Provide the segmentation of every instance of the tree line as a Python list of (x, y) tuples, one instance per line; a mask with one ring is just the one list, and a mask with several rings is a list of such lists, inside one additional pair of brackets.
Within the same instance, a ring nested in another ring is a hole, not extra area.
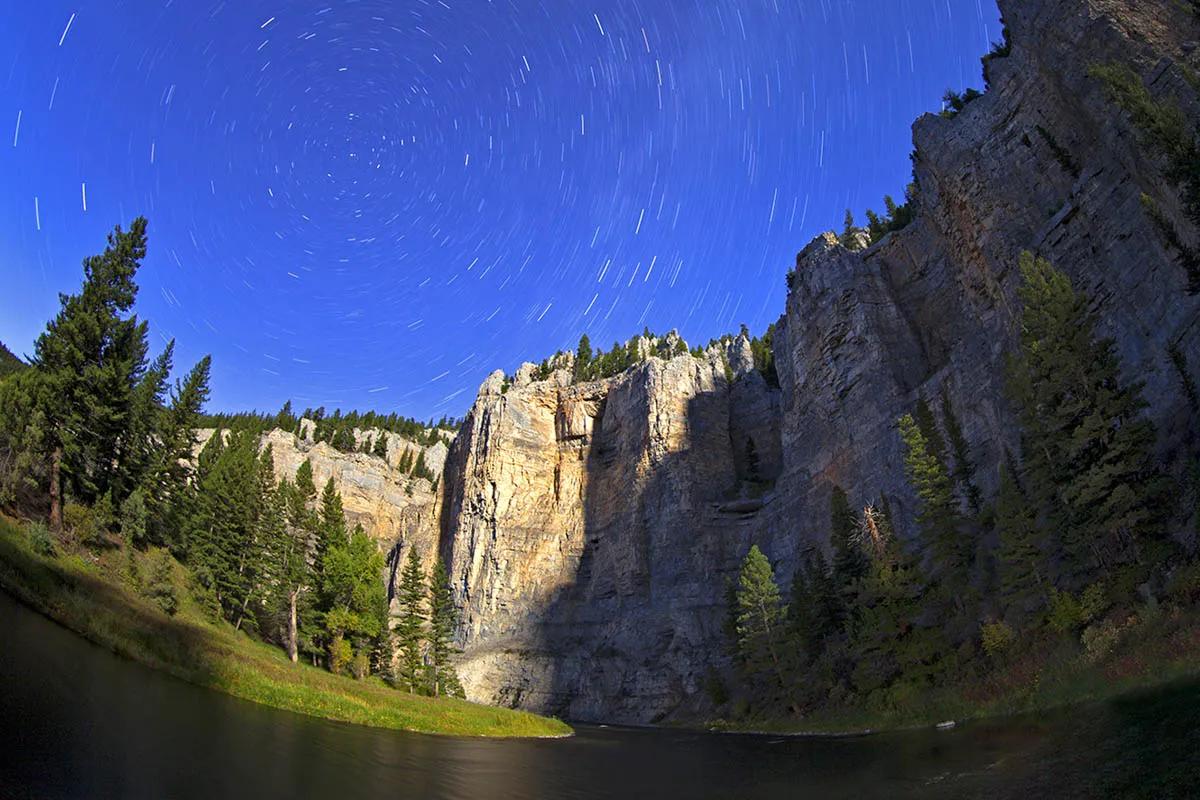
[[(383, 555), (359, 525), (350, 527), (332, 476), (318, 495), (309, 460), (292, 476), (277, 480), (272, 448), (260, 448), (262, 431), (292, 424), (290, 402), (277, 415), (203, 415), (209, 393), (210, 357), (205, 357), (172, 385), (174, 342), (150, 359), (147, 324), (131, 312), (137, 296), (136, 273), (146, 253), (146, 220), (138, 217), (126, 232), (117, 226), (102, 254), (85, 259), (81, 290), (60, 296), (60, 310), (37, 340), (29, 364), (0, 376), (0, 507), (47, 519), (51, 540), (38, 548), (50, 554), (61, 547), (163, 549), (185, 566), (195, 596), (214, 619), (283, 648), (294, 662), (302, 656), (337, 673), (377, 674), (410, 691), (455, 695), (463, 693), (452, 664), (457, 613), (445, 568), (439, 561), (426, 577), (413, 550), (400, 586), (400, 617), (390, 615)], [(409, 434), (419, 425), (401, 417), (353, 413), (333, 416), (342, 425), (372, 425)], [(163, 610), (172, 615), (179, 606), (171, 582), (151, 577), (147, 587)], [(409, 470), (429, 475), (422, 457), (405, 452)], [(198, 427), (218, 428), (196, 455)], [(385, 435), (370, 442), (386, 454)], [(445, 419), (431, 428), (435, 432), (452, 424)]]

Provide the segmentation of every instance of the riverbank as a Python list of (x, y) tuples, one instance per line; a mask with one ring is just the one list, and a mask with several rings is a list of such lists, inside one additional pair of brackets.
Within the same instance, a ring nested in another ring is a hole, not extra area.
[(846, 706), (819, 710), (803, 717), (722, 719), (705, 721), (704, 727), (711, 731), (803, 736), (858, 736), (876, 733), (931, 728), (948, 721), (956, 723), (1012, 717), (1137, 696), (1187, 682), (1200, 681), (1200, 611), (1191, 606), (1144, 608), (1115, 629), (1114, 637), (1101, 648), (1070, 636), (1057, 636), (1047, 632), (1013, 646), (1011, 654), (965, 675), (947, 685), (914, 694), (887, 707)]
[(433, 734), (487, 737), (564, 737), (573, 732), (565, 723), (527, 713), (450, 699), (415, 696), (390, 687), (375, 677), (357, 680), (303, 664), (292, 664), (279, 649), (254, 640), (225, 623), (211, 623), (184, 583), (176, 564), (172, 576), (179, 601), (177, 613), (168, 616), (157, 604), (133, 590), (129, 576), (148, 571), (150, 555), (115, 545), (100, 550), (46, 555), (36, 553), (24, 526), (0, 517), (0, 588), (39, 612), (102, 647), (186, 681), (258, 703), (311, 716), (369, 726)]

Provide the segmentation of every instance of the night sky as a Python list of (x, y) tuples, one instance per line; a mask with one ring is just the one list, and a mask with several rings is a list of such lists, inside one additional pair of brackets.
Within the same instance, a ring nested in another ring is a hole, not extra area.
[(106, 230), (141, 213), (150, 220), (150, 253), (140, 273), (139, 313), (150, 320), (156, 350), (165, 336), (177, 338), (177, 369), (213, 353), (213, 409), (276, 409), (283, 401), (428, 416), (462, 415), (486, 374), (574, 347), (582, 331), (604, 348), (643, 329), (678, 330), (694, 345), (746, 324), (757, 333), (780, 315), (794, 254), (821, 230), (840, 228), (845, 209), (881, 208), (885, 192), (900, 198), (910, 177), (911, 123), (922, 112), (939, 110), (944, 89), (981, 85), (979, 58), (1002, 32), (993, 0), (277, 0), (61, 3), (8, 1), (0, 34), (0, 339), (22, 354), (57, 309), (57, 293), (78, 287), (81, 258), (102, 249)]

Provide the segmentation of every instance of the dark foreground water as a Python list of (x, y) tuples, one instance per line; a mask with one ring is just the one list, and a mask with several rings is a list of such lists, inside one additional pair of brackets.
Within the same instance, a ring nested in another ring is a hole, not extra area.
[(194, 687), (111, 655), (17, 604), (0, 591), (0, 796), (23, 798), (223, 798), (456, 798), (752, 798), (1057, 797), (1200, 797), (1200, 687), (1183, 688), (1039, 719), (972, 725), (948, 732), (929, 731), (842, 739), (800, 739), (581, 726), (576, 738), (552, 741), (486, 741), (422, 736), (326, 722), (267, 708)]

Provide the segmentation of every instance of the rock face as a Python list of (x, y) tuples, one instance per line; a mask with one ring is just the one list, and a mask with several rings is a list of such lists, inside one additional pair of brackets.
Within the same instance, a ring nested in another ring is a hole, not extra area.
[(829, 234), (801, 252), (774, 343), (780, 388), (773, 388), (756, 372), (744, 339), (695, 357), (654, 358), (613, 379), (573, 385), (567, 368), (542, 381), (524, 367), (511, 384), (498, 372), (486, 381), (447, 457), (441, 487), (440, 542), (463, 613), (461, 676), (470, 698), (585, 719), (648, 721), (703, 712), (710, 702), (702, 687), (710, 667), (721, 667), (724, 586), (752, 542), (762, 547), (786, 582), (805, 548), (826, 545), (829, 491), (838, 484), (859, 504), (886, 500), (902, 533), (910, 529), (914, 502), (905, 481), (895, 421), (923, 396), (939, 409), (942, 395), (962, 423), (985, 497), (992, 492), (1004, 448), (1015, 446), (1015, 430), (1002, 388), (1004, 357), (1015, 341), (1018, 254), (1028, 249), (1051, 260), (1093, 299), (1131, 377), (1140, 377), (1167, 462), (1192, 435), (1193, 414), (1168, 350), (1179, 352), (1193, 376), (1200, 361), (1199, 299), (1187, 294), (1187, 276), (1142, 209), (1141, 193), (1154, 197), (1190, 242), (1196, 237), (1158, 160), (1087, 72), (1093, 62), (1121, 61), (1140, 71), (1156, 97), (1174, 97), (1193, 120), (1200, 119), (1200, 100), (1185, 68), (1196, 66), (1200, 22), (1181, 3), (1134, 0), (1001, 0), (1012, 41), (1011, 54), (988, 63), (989, 91), (953, 118), (923, 116), (915, 125), (916, 220), (867, 250), (848, 252)]
[[(485, 383), (452, 448), (446, 467), (442, 546), (463, 608), (462, 638), (468, 649), (459, 671), (470, 698), (540, 709), (575, 718), (644, 719), (698, 693), (721, 622), (716, 608), (724, 576), (749, 545), (762, 499), (738, 495), (748, 477), (744, 446), (748, 437), (760, 441), (762, 478), (779, 465), (778, 394), (753, 371), (727, 381), (723, 354), (711, 353), (703, 359), (684, 354), (667, 361), (655, 357), (615, 378), (571, 386), (568, 371), (557, 371), (552, 379), (498, 391), (499, 375)], [(757, 413), (739, 418), (738, 401)]]

